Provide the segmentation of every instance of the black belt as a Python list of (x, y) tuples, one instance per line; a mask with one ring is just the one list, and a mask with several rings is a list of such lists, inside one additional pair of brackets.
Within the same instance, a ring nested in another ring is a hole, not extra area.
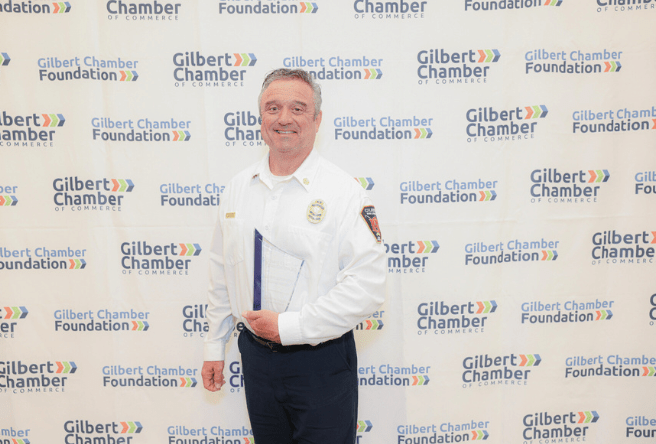
[(259, 344), (268, 348), (273, 352), (290, 352), (303, 350), (316, 349), (327, 345), (342, 339), (345, 335), (339, 338), (333, 339), (329, 341), (319, 344), (315, 346), (309, 344), (305, 344), (291, 345), (286, 346), (276, 342), (267, 340), (256, 335), (247, 328), (245, 326), (242, 332), (246, 334)]

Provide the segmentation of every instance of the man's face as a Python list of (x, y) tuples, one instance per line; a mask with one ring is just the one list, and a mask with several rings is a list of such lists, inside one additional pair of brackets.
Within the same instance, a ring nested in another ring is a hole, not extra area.
[(312, 149), (317, 131), (321, 122), (321, 113), (314, 119), (314, 105), (312, 88), (300, 79), (288, 78), (273, 81), (264, 92), (260, 102), (262, 119), (261, 133), (264, 140), (271, 150), (279, 154), (294, 154), (307, 155)]

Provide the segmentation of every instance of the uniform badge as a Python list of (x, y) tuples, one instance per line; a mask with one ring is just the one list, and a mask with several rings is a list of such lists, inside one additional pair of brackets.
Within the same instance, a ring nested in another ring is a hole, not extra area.
[(381, 243), (382, 239), (382, 235), (377, 218), (375, 211), (374, 205), (364, 206), (361, 212), (361, 215), (367, 224), (375, 238), (377, 243)]
[(317, 199), (310, 203), (307, 209), (307, 218), (310, 223), (316, 224), (322, 221), (325, 215), (327, 210), (325, 202), (321, 199)]

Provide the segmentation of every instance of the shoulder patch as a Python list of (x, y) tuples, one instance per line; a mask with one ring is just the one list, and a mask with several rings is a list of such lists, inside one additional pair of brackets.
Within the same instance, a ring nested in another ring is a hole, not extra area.
[(362, 208), (361, 215), (364, 220), (367, 224), (371, 232), (374, 236), (377, 243), (382, 243), (382, 236), (381, 232), (375, 211), (374, 205), (370, 205)]

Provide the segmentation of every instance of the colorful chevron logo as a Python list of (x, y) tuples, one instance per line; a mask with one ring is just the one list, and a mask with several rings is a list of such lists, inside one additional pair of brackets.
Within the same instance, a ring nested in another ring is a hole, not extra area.
[(247, 444), (255, 444), (255, 442), (254, 438), (249, 438), (245, 437), (244, 439), (244, 443)]
[(28, 310), (24, 306), (16, 307), (4, 307), (6, 314), (2, 319), (10, 319), (14, 320), (19, 319), (23, 319), (28, 315)]
[(174, 137), (173, 141), (189, 141), (191, 135), (189, 131), (184, 131), (181, 130), (177, 131), (173, 131)]
[(416, 254), (427, 253), (436, 253), (439, 248), (439, 246), (438, 242), (433, 240), (434, 241), (417, 241), (418, 246), (419, 244), (419, 249)]
[(412, 376), (413, 380), (412, 386), (424, 386), (428, 384), (430, 380), (428, 376), (426, 375), (419, 375), (417, 376)]
[(472, 431), (472, 440), (485, 440), (487, 439), (489, 435), (487, 431), (483, 430), (476, 430)]
[(609, 320), (611, 319), (613, 315), (611, 310), (598, 310), (600, 311), (596, 311), (597, 316), (596, 321), (601, 320)]
[(652, 244), (656, 244), (656, 231), (652, 231), (652, 234), (654, 238), (653, 239), (651, 243)]
[(579, 420), (578, 422), (579, 424), (584, 423), (596, 423), (599, 418), (599, 416), (596, 411), (585, 411), (583, 412), (578, 412), (579, 416)]
[(26, 439), (18, 439), (12, 438), (12, 444), (30, 444), (30, 443), (29, 439), (25, 438)]
[(300, 13), (316, 13), (318, 9), (318, 7), (317, 3), (309, 2), (300, 2), (301, 8)]
[(113, 184), (112, 192), (132, 192), (134, 186), (133, 182), (129, 179), (111, 179), (111, 180)]
[(499, 60), (500, 56), (500, 52), (495, 49), (487, 49), (483, 50), (478, 50), (478, 51), (480, 57), (477, 63), (495, 63)]
[(495, 312), (498, 305), (497, 304), (494, 300), (490, 301), (480, 301), (475, 303), (478, 305), (478, 309), (476, 313), (477, 314), (486, 314)]
[(76, 270), (80, 269), (84, 269), (86, 266), (86, 261), (83, 259), (69, 259), (70, 266), (69, 269), (76, 269)]
[(607, 170), (589, 170), (590, 178), (588, 182), (589, 183), (596, 183), (607, 182), (610, 176), (609, 171)]
[(67, 13), (69, 12), (71, 8), (71, 4), (68, 2), (55, 2), (57, 3), (53, 3), (53, 12), (54, 14), (61, 13)]
[(654, 123), (654, 126), (650, 129), (656, 129), (656, 119), (652, 119)]
[(480, 195), (481, 193), (481, 197), (478, 201), (492, 201), (496, 199), (497, 195), (497, 193), (493, 190), (489, 190), (484, 191), (479, 191)]
[(527, 355), (519, 355), (521, 359), (519, 366), (537, 366), (541, 363), (541, 359), (539, 355), (538, 354), (532, 355), (534, 354), (531, 354)]
[(132, 321), (133, 326), (132, 331), (147, 331), (149, 327), (149, 325), (147, 321)]
[(252, 53), (233, 53), (236, 59), (236, 60), (233, 66), (254, 66), (257, 60), (256, 56)]
[(7, 53), (3, 52), (1, 53), (0, 54), (0, 66), (7, 66), (9, 63), (11, 59)]
[(118, 80), (122, 82), (125, 81), (136, 81), (138, 78), (138, 73), (135, 71), (126, 70), (128, 71), (120, 71), (121, 76), (122, 77)]
[(192, 388), (196, 386), (198, 381), (194, 378), (182, 377), (180, 378), (181, 382), (181, 383), (180, 387), (185, 388)]
[(185, 244), (181, 243), (180, 242), (181, 251), (179, 255), (182, 256), (199, 256), (202, 250), (199, 244), (195, 243), (194, 244), (190, 243)]
[(384, 325), (382, 321), (374, 319), (372, 320), (368, 319), (363, 322), (363, 323), (364, 330), (380, 330), (382, 329)]
[(383, 74), (381, 69), (376, 68), (372, 68), (370, 69), (364, 69), (365, 75), (365, 79), (373, 80), (374, 79), (379, 79), (381, 78)]
[(56, 361), (57, 368), (56, 373), (65, 373), (63, 374), (75, 373), (77, 369), (77, 367), (75, 363), (71, 361)]
[(562, 2), (562, 0), (545, 0), (545, 2), (544, 6), (561, 6)]
[(544, 118), (547, 116), (548, 110), (546, 106), (545, 105), (541, 105), (539, 106), (533, 106), (525, 107), (526, 111), (527, 111), (527, 115), (524, 120), (531, 119)]
[(656, 367), (643, 367), (643, 369), (644, 373), (640, 376), (654, 376), (656, 373)]
[(542, 250), (543, 258), (542, 256), (541, 261), (554, 261), (557, 259), (558, 255), (556, 250)]
[(431, 138), (431, 137), (433, 133), (431, 129), (429, 128), (415, 128), (414, 131), (415, 131), (415, 135), (414, 139), (424, 139)]
[(621, 63), (618, 61), (612, 61), (610, 62), (604, 62), (606, 67), (607, 68), (603, 71), (606, 72), (619, 72), (621, 68)]
[(120, 423), (123, 427), (123, 428), (120, 433), (122, 434), (131, 433), (141, 433), (141, 432), (143, 428), (140, 422), (121, 422)]
[(359, 178), (355, 178), (356, 181), (366, 190), (370, 190), (374, 187), (374, 183), (371, 177), (361, 177)]
[(359, 433), (363, 433), (370, 432), (373, 427), (373, 425), (371, 421), (367, 420), (359, 420), (356, 425), (356, 432)]
[(0, 206), (13, 206), (17, 205), (18, 201), (18, 199), (14, 196), (5, 195), (5, 196), (0, 195)]
[(41, 114), (44, 119), (44, 124), (43, 122), (42, 127), (59, 127), (63, 126), (65, 122), (65, 117), (61, 114)]

